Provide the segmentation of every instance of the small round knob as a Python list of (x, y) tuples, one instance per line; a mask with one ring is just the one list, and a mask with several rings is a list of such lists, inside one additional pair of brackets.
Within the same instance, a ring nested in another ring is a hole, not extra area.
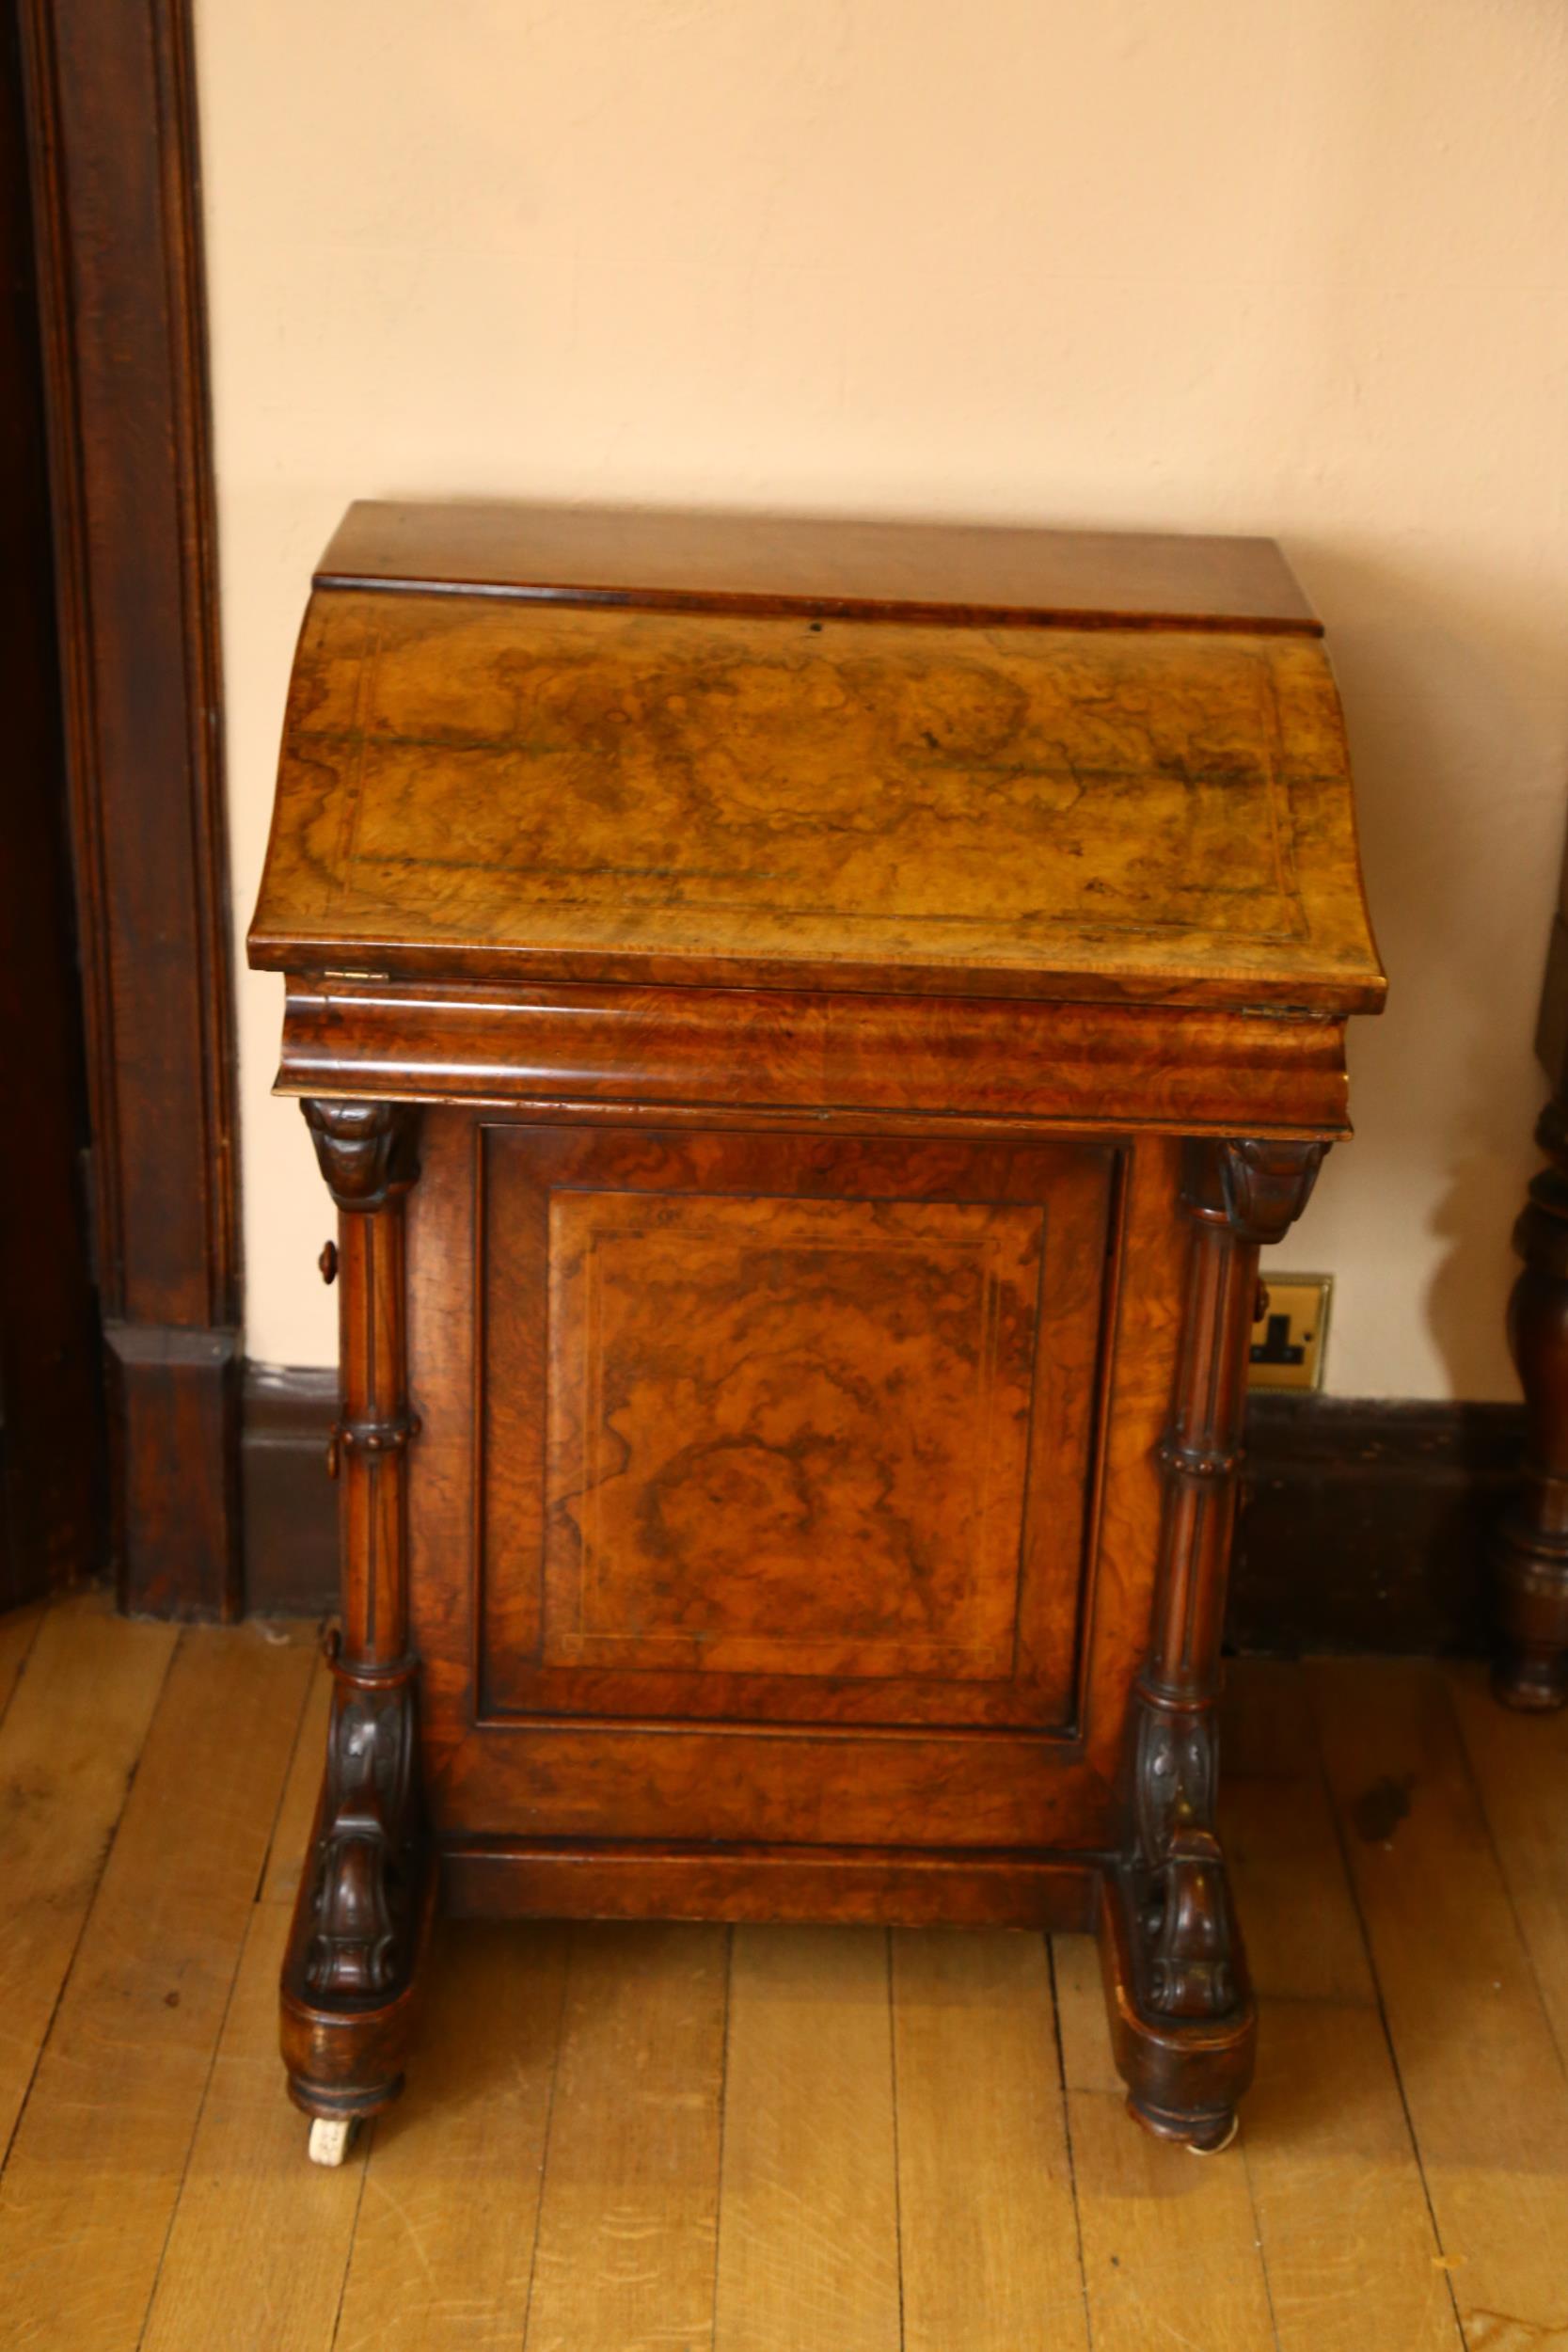
[(336, 1243), (329, 1238), (324, 1245), (317, 1262), (324, 1284), (331, 1285), (336, 1279), (339, 1268), (339, 1255)]

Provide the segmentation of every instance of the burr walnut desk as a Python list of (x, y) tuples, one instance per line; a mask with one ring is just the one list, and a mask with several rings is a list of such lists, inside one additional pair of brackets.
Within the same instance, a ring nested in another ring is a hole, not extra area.
[(323, 2154), (398, 2091), (433, 1907), (475, 1914), (908, 1921), (1098, 1930), (1118, 2061), (1142, 2121), (1197, 2148), (1223, 2145), (1250, 2073), (1256, 2013), (1214, 1821), (1218, 1653), (1258, 1248), (1284, 1234), (1346, 1120), (1344, 1021), (1384, 996), (1360, 885), (1342, 722), (1318, 624), (1269, 544), (361, 505), (325, 555), (299, 641), (251, 961), (288, 977), (280, 1087), (299, 1096), (340, 1219), (342, 1402), (331, 1450), (341, 1502), (342, 1603), (324, 1788), (283, 1977), (289, 2084)]

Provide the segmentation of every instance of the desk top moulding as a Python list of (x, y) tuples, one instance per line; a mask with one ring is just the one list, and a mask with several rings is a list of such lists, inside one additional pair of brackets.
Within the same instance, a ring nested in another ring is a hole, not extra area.
[(1212, 1712), (1258, 1248), (1285, 1232), (1347, 1120), (1343, 1028), (1385, 993), (1361, 888), (1345, 734), (1320, 625), (1270, 542), (465, 506), (352, 508), (318, 571), (295, 660), (251, 961), (288, 975), (280, 1087), (301, 1096), (341, 1223), (343, 1631), (323, 1803), (283, 1979), (284, 2046), (293, 2097), (332, 2134), (395, 2093), (436, 1888), (454, 1910), (641, 1915), (924, 1919), (1099, 1929), (1118, 2059), (1141, 2121), (1195, 2147), (1223, 2143), (1249, 2074), (1256, 2019), (1214, 1817)]

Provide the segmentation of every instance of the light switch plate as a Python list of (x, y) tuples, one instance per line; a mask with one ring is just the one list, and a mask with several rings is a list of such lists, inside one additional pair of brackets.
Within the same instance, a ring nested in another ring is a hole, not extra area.
[(1306, 1391), (1321, 1389), (1333, 1282), (1328, 1275), (1270, 1275), (1263, 1279), (1265, 1300), (1262, 1313), (1253, 1325), (1248, 1384), (1255, 1389)]

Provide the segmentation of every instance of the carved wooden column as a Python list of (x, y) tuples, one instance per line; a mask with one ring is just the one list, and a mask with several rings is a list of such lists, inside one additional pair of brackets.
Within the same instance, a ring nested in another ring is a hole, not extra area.
[(1129, 1842), (1102, 1946), (1114, 1973), (1112, 2021), (1132, 2111), (1152, 2130), (1207, 2152), (1224, 2146), (1235, 2131), (1235, 2103), (1250, 2079), (1257, 2024), (1215, 1820), (1217, 1746), (1214, 1719), (1227, 1581), (1236, 1504), (1259, 1246), (1280, 1240), (1307, 1200), (1326, 1147), (1320, 1142), (1229, 1141), (1189, 1145), (1182, 1202), (1193, 1225), (1182, 1343), (1169, 1430), (1159, 1454), (1167, 1483), (1148, 1663), (1136, 1688)]
[(1528, 1438), (1520, 1495), (1498, 1531), (1495, 1554), (1502, 1645), (1493, 1679), (1496, 1695), (1513, 1707), (1535, 1711), (1560, 1708), (1568, 1697), (1568, 1103), (1555, 1095), (1537, 1124), (1536, 1138), (1550, 1165), (1534, 1179), (1513, 1237), (1523, 1266), (1511, 1296), (1509, 1336), (1526, 1401)]
[(294, 2101), (318, 2119), (355, 2119), (387, 2105), (400, 2090), (413, 1982), (433, 1894), (419, 1776), (415, 1661), (408, 1641), (407, 1477), (409, 1450), (420, 1429), (407, 1399), (404, 1199), (416, 1176), (417, 1107), (394, 1104), (306, 1100), (302, 1106), (340, 1216), (341, 1409), (331, 1438), (330, 1465), (341, 1485), (341, 1625), (329, 1648), (335, 1686), (325, 1778), (311, 1856), (302, 1883), (283, 1978), (283, 2048)]

